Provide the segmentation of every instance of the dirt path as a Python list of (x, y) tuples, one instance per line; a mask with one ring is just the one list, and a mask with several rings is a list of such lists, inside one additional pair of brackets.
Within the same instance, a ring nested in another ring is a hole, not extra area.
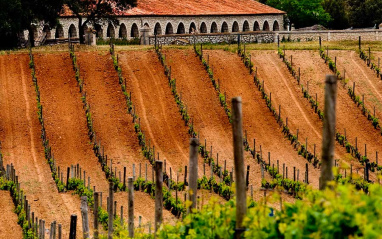
[[(381, 149), (382, 143), (382, 138), (378, 130), (374, 129), (371, 124), (356, 106), (347, 94), (347, 89), (344, 88), (339, 84), (337, 95), (337, 121), (336, 126), (338, 131), (344, 134), (345, 128), (347, 137), (352, 144), (355, 145), (355, 138), (358, 137), (358, 146), (361, 152), (364, 153), (364, 144), (367, 143), (367, 150), (370, 157), (371, 161), (375, 161), (375, 152)], [(320, 57), (318, 52), (295, 51), (297, 52), (293, 52), (293, 61), (296, 68), (301, 67), (301, 79), (304, 81), (309, 79), (309, 89), (313, 95), (316, 93), (318, 94), (319, 108), (323, 109), (324, 101), (324, 79), (326, 74), (331, 74), (331, 73), (328, 67)], [(311, 72), (316, 72), (316, 74), (311, 74)], [(328, 53), (332, 55), (333, 57), (333, 53)]]
[[(215, 77), (220, 80), (221, 87), (222, 91), (226, 91), (228, 96), (241, 95), (243, 102), (243, 128), (247, 131), (248, 137), (251, 147), (253, 147), (253, 139), (256, 138), (256, 149), (259, 153), (260, 144), (262, 147), (263, 157), (267, 158), (267, 153), (271, 152), (271, 160), (276, 166), (276, 160), (280, 160), (281, 174), (282, 172), (282, 165), (284, 162), (289, 169), (289, 177), (293, 174), (292, 167), (296, 167), (300, 172), (300, 179), (302, 180), (302, 174), (305, 170), (306, 159), (300, 157), (290, 144), (288, 140), (286, 140), (273, 116), (266, 106), (264, 101), (261, 97), (260, 93), (256, 88), (253, 82), (253, 77), (248, 72), (244, 65), (236, 54), (223, 51), (206, 51), (210, 56), (210, 63), (213, 67)], [(310, 165), (310, 177), (314, 186), (317, 186), (318, 170), (314, 170)]]
[(341, 72), (342, 75), (345, 68), (346, 72), (346, 76), (349, 80), (349, 86), (352, 86), (354, 81), (356, 84), (356, 94), (360, 96), (361, 100), (363, 94), (365, 98), (366, 107), (373, 113), (375, 106), (376, 110), (376, 116), (381, 119), (382, 115), (382, 82), (371, 69), (369, 69), (365, 62), (361, 59), (357, 53), (353, 51), (328, 51), (331, 58), (337, 57), (337, 64), (338, 68)]
[[(296, 134), (298, 128), (299, 131), (299, 141), (304, 144), (308, 143), (308, 150), (314, 154), (314, 144), (316, 147), (316, 154), (320, 159), (321, 155), (322, 135), (322, 122), (314, 112), (309, 102), (304, 98), (300, 87), (290, 73), (285, 65), (276, 53), (272, 51), (254, 51), (252, 55), (254, 56), (254, 63), (258, 68), (258, 75), (260, 79), (265, 81), (265, 88), (268, 93), (272, 91), (272, 101), (277, 109), (279, 104), (281, 107), (281, 115), (284, 120), (288, 117), (288, 127)], [(343, 147), (338, 144), (336, 148), (335, 158), (345, 160), (350, 156)], [(306, 81), (303, 80), (305, 87), (307, 86)], [(287, 52), (287, 58), (289, 54)]]
[(113, 171), (117, 166), (117, 171), (123, 172), (123, 167), (127, 167), (127, 175), (132, 177), (132, 164), (136, 164), (136, 173), (138, 173), (138, 164), (141, 164), (143, 169), (148, 161), (144, 158), (139, 145), (137, 137), (134, 130), (134, 125), (132, 122), (132, 118), (127, 112), (126, 102), (118, 82), (118, 76), (113, 66), (112, 60), (109, 54), (90, 52), (77, 53), (81, 76), (84, 80), (84, 89), (87, 94), (87, 98), (88, 102), (91, 106), (91, 111), (93, 119), (93, 124), (97, 135), (97, 139), (100, 140), (109, 159), (113, 159)]
[(43, 148), (40, 138), (41, 132), (41, 128), (37, 116), (37, 108), (35, 91), (31, 78), (31, 73), (29, 67), (29, 55), (9, 55), (0, 57), (1, 66), (0, 71), (1, 82), (0, 83), (0, 98), (2, 99), (0, 103), (0, 139), (2, 142), (2, 150), (6, 163), (13, 163), (21, 183), (21, 188), (25, 190), (28, 199), (32, 209), (37, 217), (44, 219), (47, 226), (55, 220), (63, 226), (64, 235), (68, 235), (69, 229), (69, 215), (73, 213), (79, 214), (80, 201), (77, 197), (67, 194), (59, 194), (52, 178), (49, 166), (45, 159)]
[(21, 227), (17, 224), (17, 219), (18, 221), (17, 215), (14, 211), (14, 205), (11, 197), (9, 191), (0, 191), (0, 238), (10, 238), (19, 239), (23, 238), (22, 231)]

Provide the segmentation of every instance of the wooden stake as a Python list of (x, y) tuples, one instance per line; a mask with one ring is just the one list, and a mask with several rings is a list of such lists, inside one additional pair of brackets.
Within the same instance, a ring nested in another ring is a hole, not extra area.
[(155, 191), (155, 232), (157, 231), (162, 223), (163, 219), (163, 190), (162, 192), (163, 184), (163, 171), (162, 173), (163, 167), (163, 162), (161, 161), (156, 161), (155, 164), (155, 171), (156, 175), (155, 186), (156, 186)]
[(90, 238), (89, 228), (88, 213), (87, 196), (82, 196), (81, 199), (81, 208), (82, 224), (83, 234), (83, 238)]
[(98, 220), (98, 216), (99, 200), (99, 194), (100, 193), (96, 192), (94, 194), (94, 210), (93, 208), (94, 214), (94, 239), (98, 239), (99, 237), (99, 230), (98, 232), (99, 228), (98, 225), (99, 225)]
[(191, 213), (192, 209), (196, 208), (197, 191), (197, 187), (198, 167), (198, 154), (199, 144), (200, 146), (199, 140), (195, 138), (191, 138), (190, 141), (189, 163), (190, 172), (189, 179), (189, 192), (188, 190), (189, 199), (192, 203), (188, 209), (187, 208), (187, 213)]
[(72, 216), (71, 214), (70, 229), (69, 239), (76, 239), (76, 235), (77, 219), (77, 215), (73, 214)]
[(319, 186), (320, 190), (323, 190), (326, 186), (327, 182), (333, 180), (333, 172), (332, 172), (334, 152), (335, 142), (335, 137), (336, 131), (335, 127), (336, 123), (336, 108), (337, 86), (337, 77), (331, 75), (327, 75), (325, 81), (326, 85), (325, 90), (325, 101), (324, 118), (323, 135), (321, 169), (321, 174)]
[(132, 177), (129, 177), (128, 180), (128, 226), (129, 236), (130, 238), (134, 238), (134, 184), (133, 186), (134, 181)]
[(234, 153), (235, 178), (236, 182), (236, 219), (235, 238), (239, 239), (244, 231), (243, 224), (243, 220), (246, 214), (247, 207), (246, 202), (246, 186), (245, 182), (244, 165), (243, 139), (242, 120), (242, 102), (241, 97), (237, 97), (232, 99), (232, 122)]
[(109, 198), (108, 203), (109, 207), (108, 216), (109, 214), (108, 221), (108, 239), (112, 239), (113, 237), (113, 231), (114, 233), (113, 224), (113, 219), (114, 219), (112, 215), (113, 215), (113, 208), (114, 196), (114, 192), (113, 187), (114, 189), (114, 184), (115, 183), (111, 182), (109, 184)]

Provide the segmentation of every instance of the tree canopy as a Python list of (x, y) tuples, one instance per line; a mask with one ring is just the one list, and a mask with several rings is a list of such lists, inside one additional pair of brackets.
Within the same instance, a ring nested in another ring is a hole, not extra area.
[[(84, 41), (84, 24), (91, 23), (95, 29), (97, 24), (101, 19), (106, 20), (115, 24), (118, 24), (118, 20), (116, 19), (115, 14), (116, 13), (123, 11), (130, 7), (133, 7), (137, 5), (137, 0), (110, 0), (106, 1), (98, 0), (64, 0), (64, 2), (74, 14), (78, 18), (79, 22), (78, 26), (80, 33), (80, 42), (83, 43)], [(84, 22), (83, 19), (87, 19)]]
[(358, 28), (373, 27), (374, 25), (378, 25), (382, 23), (382, 0), (258, 0), (261, 2), (287, 12), (287, 14), (291, 22), (298, 28), (320, 24), (331, 29), (343, 29), (351, 27)]

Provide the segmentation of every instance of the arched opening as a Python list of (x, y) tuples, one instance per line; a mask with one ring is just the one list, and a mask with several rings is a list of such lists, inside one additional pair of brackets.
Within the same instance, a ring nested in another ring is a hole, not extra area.
[(279, 25), (277, 21), (275, 21), (273, 25), (273, 31), (279, 31)]
[(256, 31), (260, 31), (260, 27), (258, 22), (256, 20), (254, 24), (254, 29), (252, 30)]
[(160, 23), (156, 23), (154, 30), (154, 34), (158, 35), (162, 35), (162, 31)]
[(265, 21), (263, 27), (263, 31), (269, 31), (270, 29), (269, 30), (269, 25), (267, 21)]
[(190, 25), (189, 30), (190, 35), (191, 33), (196, 32), (196, 26), (194, 22), (193, 21)]
[(145, 23), (144, 26), (149, 27), (149, 24), (147, 23)]
[(75, 38), (79, 37), (77, 35), (76, 26), (75, 28), (74, 24), (71, 24), (69, 28), (69, 31), (68, 31), (70, 38)]
[(235, 21), (233, 24), (232, 28), (232, 32), (239, 32), (239, 26), (237, 22)]
[(130, 37), (137, 38), (139, 37), (139, 32), (137, 24), (134, 23), (131, 28), (131, 30)]
[(95, 26), (96, 33), (96, 37), (99, 38), (103, 38), (103, 29), (101, 25), (97, 24)]
[(126, 39), (127, 37), (127, 29), (125, 24), (123, 22), (120, 26), (119, 31), (119, 38), (123, 38)]
[(64, 37), (64, 33), (62, 25), (59, 25), (56, 27), (55, 38), (62, 38)]
[(214, 21), (211, 25), (211, 29), (210, 32), (213, 33), (217, 33), (218, 32), (217, 25)]
[(207, 33), (207, 27), (205, 23), (203, 22), (202, 21), (200, 28), (200, 33)]
[(243, 32), (251, 31), (250, 30), (248, 21), (244, 21), (243, 26)]
[(51, 39), (51, 34), (50, 27), (46, 25), (45, 25), (43, 29), (43, 31), (46, 35), (46, 39)]
[(166, 31), (165, 34), (173, 34), (173, 28), (171, 23), (168, 23), (166, 27)]
[(115, 30), (113, 25), (111, 24), (109, 24), (107, 30), (107, 37), (110, 38), (115, 38)]
[(185, 32), (185, 28), (183, 23), (179, 23), (177, 30), (177, 34), (184, 34)]
[(221, 32), (224, 33), (228, 32), (228, 24), (225, 22), (224, 21), (221, 28)]

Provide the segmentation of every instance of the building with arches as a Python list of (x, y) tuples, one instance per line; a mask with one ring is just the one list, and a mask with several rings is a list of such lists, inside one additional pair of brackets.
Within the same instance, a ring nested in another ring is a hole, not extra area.
[[(284, 29), (283, 18), (286, 13), (253, 0), (207, 0), (203, 1), (193, 0), (188, 0), (186, 5), (184, 1), (174, 0), (138, 0), (138, 6), (130, 9), (118, 14), (119, 25), (115, 25), (107, 21), (100, 21), (95, 25), (96, 37), (105, 39), (112, 38), (121, 38), (129, 39), (142, 37), (140, 30), (143, 26), (147, 26), (150, 30), (149, 35), (191, 34), (192, 33), (200, 34), (221, 33), (234, 33), (257, 31), (278, 31)], [(75, 38), (79, 38), (78, 19), (64, 6), (57, 28), (51, 29), (45, 26), (41, 26), (44, 30), (37, 30), (35, 34), (41, 34), (45, 33), (47, 39)], [(86, 28), (93, 27), (89, 24)]]

